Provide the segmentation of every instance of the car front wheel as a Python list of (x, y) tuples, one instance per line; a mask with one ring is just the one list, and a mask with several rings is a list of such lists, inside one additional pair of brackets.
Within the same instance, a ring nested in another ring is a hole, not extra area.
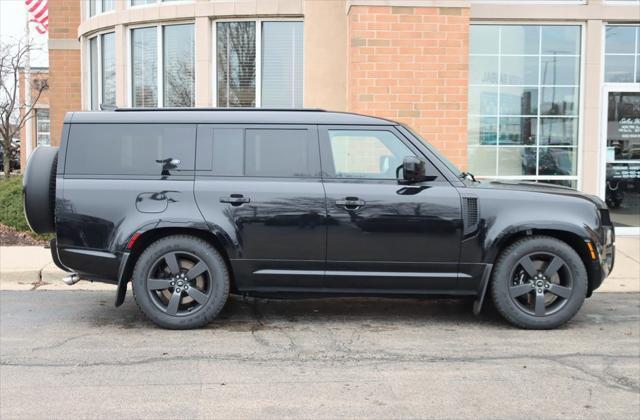
[(579, 255), (567, 244), (555, 238), (544, 236), (532, 236), (520, 240), (506, 248), (501, 254), (494, 268), (491, 287), (493, 300), (497, 309), (506, 320), (520, 328), (533, 329), (550, 329), (558, 327), (573, 318), (582, 305), (586, 297), (588, 286), (586, 269)]

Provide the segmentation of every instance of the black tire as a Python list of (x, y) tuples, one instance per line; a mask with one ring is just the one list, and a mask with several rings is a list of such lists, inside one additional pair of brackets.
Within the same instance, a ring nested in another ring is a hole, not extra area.
[(495, 264), (492, 276), (491, 289), (493, 301), (498, 312), (508, 321), (518, 327), (526, 329), (553, 329), (572, 319), (584, 303), (588, 288), (588, 280), (585, 267), (579, 255), (566, 243), (548, 236), (532, 236), (517, 241), (503, 251)]
[(28, 161), (23, 180), (23, 203), (26, 220), (33, 231), (39, 234), (51, 233), (55, 231), (55, 188), (58, 153), (58, 147), (40, 146), (33, 151)]
[[(186, 235), (176, 235), (163, 238), (151, 244), (140, 256), (135, 266), (132, 277), (133, 292), (136, 303), (144, 314), (158, 326), (169, 329), (191, 329), (204, 326), (215, 318), (225, 305), (229, 292), (229, 272), (225, 261), (212, 245), (201, 239)], [(192, 272), (199, 275), (191, 275)]]

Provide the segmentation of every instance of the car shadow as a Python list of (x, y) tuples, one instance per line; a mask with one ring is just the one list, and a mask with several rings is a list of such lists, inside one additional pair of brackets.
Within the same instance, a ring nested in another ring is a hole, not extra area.
[[(235, 332), (290, 328), (294, 329), (309, 326), (337, 325), (354, 326), (365, 328), (393, 329), (409, 325), (417, 326), (434, 325), (446, 326), (475, 325), (491, 326), (497, 328), (511, 328), (499, 315), (490, 303), (486, 302), (480, 315), (476, 316), (472, 312), (473, 298), (392, 298), (358, 297), (279, 299), (255, 298), (231, 295), (218, 317), (204, 328), (211, 330), (222, 330)], [(147, 328), (153, 326), (139, 310), (133, 301), (132, 296), (128, 295), (123, 307), (106, 312), (100, 310), (95, 313), (97, 324), (117, 326), (124, 328)]]

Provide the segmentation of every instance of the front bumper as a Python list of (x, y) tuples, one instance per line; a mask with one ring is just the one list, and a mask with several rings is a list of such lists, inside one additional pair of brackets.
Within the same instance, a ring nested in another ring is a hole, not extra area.
[(597, 259), (594, 263), (597, 275), (592, 280), (591, 291), (595, 290), (600, 287), (604, 280), (609, 276), (613, 269), (615, 262), (615, 233), (613, 227), (605, 227), (604, 241), (602, 243), (597, 245)]

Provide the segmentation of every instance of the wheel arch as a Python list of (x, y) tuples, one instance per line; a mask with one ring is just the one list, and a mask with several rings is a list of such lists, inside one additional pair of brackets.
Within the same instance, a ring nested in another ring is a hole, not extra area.
[(157, 227), (143, 232), (136, 238), (134, 243), (130, 250), (127, 254), (127, 258), (123, 260), (118, 280), (118, 288), (115, 305), (116, 307), (122, 304), (126, 295), (127, 285), (130, 281), (135, 266), (140, 256), (149, 245), (158, 240), (165, 237), (175, 235), (189, 235), (203, 240), (212, 245), (220, 254), (223, 258), (227, 266), (230, 277), (230, 284), (232, 292), (236, 290), (235, 283), (235, 278), (230, 261), (229, 253), (225, 244), (225, 240), (215, 233), (209, 230), (190, 227)]
[(494, 265), (497, 259), (504, 250), (512, 244), (523, 238), (531, 236), (548, 236), (559, 240), (567, 244), (575, 250), (581, 259), (586, 270), (588, 278), (588, 288), (587, 297), (591, 296), (594, 282), (599, 274), (595, 268), (590, 257), (590, 252), (586, 242), (590, 240), (584, 235), (582, 235), (573, 230), (564, 229), (528, 228), (522, 228), (505, 235), (497, 240), (493, 249), (495, 250), (490, 257), (490, 263)]

